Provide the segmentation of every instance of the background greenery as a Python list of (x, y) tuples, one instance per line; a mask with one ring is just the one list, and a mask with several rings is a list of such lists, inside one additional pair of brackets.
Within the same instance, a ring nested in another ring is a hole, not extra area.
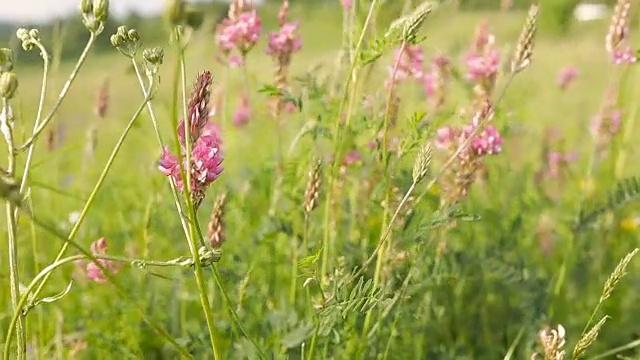
[[(363, 358), (416, 359), (501, 359), (513, 345), (513, 358), (528, 358), (537, 349), (537, 332), (547, 325), (564, 325), (570, 346), (577, 341), (599, 299), (603, 284), (620, 259), (639, 244), (637, 203), (608, 212), (584, 232), (571, 232), (583, 197), (590, 208), (605, 200), (615, 184), (612, 168), (619, 144), (615, 143), (606, 157), (598, 163), (593, 190), (585, 187), (585, 170), (593, 147), (588, 124), (598, 111), (609, 76), (604, 41), (609, 19), (557, 27), (572, 20), (561, 12), (571, 2), (550, 1), (541, 22), (532, 66), (514, 80), (494, 120), (506, 140), (503, 153), (488, 160), (488, 178), (475, 186), (457, 211), (467, 215), (446, 230), (438, 226), (438, 189), (428, 192), (393, 236), (392, 263), (387, 264), (375, 314), (375, 331), (364, 340), (360, 338), (364, 315), (354, 310), (338, 317), (340, 306), (321, 316), (327, 322), (319, 341), (318, 358), (352, 359), (361, 341), (365, 341)], [(330, 86), (340, 89), (345, 74), (336, 73), (336, 58), (342, 43), (342, 14), (337, 2), (292, 1), (291, 18), (300, 20), (303, 51), (294, 56), (291, 73), (302, 80), (293, 82), (292, 92), (304, 100), (303, 112), (288, 116), (284, 136), (279, 137), (260, 88), (273, 82), (273, 63), (264, 53), (264, 39), (250, 55), (247, 62), (253, 115), (247, 128), (224, 127), (225, 172), (210, 190), (199, 213), (201, 223), (206, 225), (216, 194), (228, 190), (227, 240), (219, 267), (243, 326), (271, 358), (300, 359), (302, 342), (308, 345), (316, 312), (309, 301), (288, 302), (292, 244), (300, 234), (300, 208), (312, 154), (325, 159), (330, 153), (320, 134), (304, 138), (295, 154), (285, 162), (284, 195), (275, 220), (268, 213), (276, 170), (275, 153), (287, 150), (295, 134), (310, 119), (331, 130), (338, 113), (337, 98)], [(55, 119), (56, 149), (37, 148), (31, 197), (37, 214), (63, 225), (70, 213), (81, 208), (122, 128), (142, 99), (128, 61), (109, 46), (108, 37), (121, 24), (138, 29), (146, 46), (162, 45), (167, 49), (155, 106), (166, 135), (170, 132), (171, 81), (176, 61), (161, 19), (112, 19)], [(188, 254), (166, 181), (156, 168), (159, 152), (147, 112), (142, 113), (77, 239), (86, 246), (102, 235), (110, 239), (110, 253), (164, 260)], [(173, 359), (177, 355), (143, 324), (128, 302), (114, 296), (111, 286), (87, 282), (79, 275), (70, 293), (58, 302), (37, 307), (28, 318), (31, 352), (40, 359), (61, 358), (109, 359), (118, 358)], [(349, 292), (353, 285), (340, 282), (372, 252), (380, 235), (383, 193), (375, 185), (384, 175), (402, 192), (409, 186), (414, 149), (400, 160), (396, 173), (380, 174), (375, 153), (366, 149), (380, 120), (357, 102), (350, 141), (363, 153), (363, 164), (350, 170), (336, 212), (336, 245), (333, 262), (338, 271), (329, 286)], [(146, 312), (194, 352), (197, 359), (210, 358), (206, 332), (191, 270), (161, 271), (162, 277), (127, 267), (117, 275), (136, 300), (146, 305)], [(488, 2), (466, 0), (460, 8), (446, 3), (430, 15), (423, 29), (426, 58), (445, 52), (458, 67), (479, 21), (487, 19), (506, 60), (516, 44), (526, 13), (520, 10), (505, 12), (486, 9)], [(600, 311), (611, 316), (587, 355), (593, 356), (640, 339), (640, 307), (638, 266), (632, 262), (625, 279)], [(227, 70), (215, 61), (213, 26), (225, 8), (207, 4), (205, 25), (193, 37), (187, 53), (188, 79), (209, 68), (220, 83), (228, 82), (228, 105), (218, 117), (230, 116), (245, 85), (241, 69)], [(438, 115), (426, 134), (410, 127), (413, 114), (427, 110), (421, 89), (406, 86), (401, 89), (400, 125), (393, 133), (409, 142), (431, 134), (437, 125), (462, 122), (454, 111), (468, 102), (464, 84), (454, 84), (445, 113)], [(18, 50), (19, 100), (16, 104), (18, 139), (29, 132), (34, 117), (41, 77), (37, 53)], [(536, 186), (535, 174), (541, 167), (541, 153), (548, 127), (560, 130), (564, 148), (580, 155), (564, 180)], [(21, 277), (27, 280), (52, 259), (61, 242), (40, 229), (33, 239), (28, 220), (22, 218), (20, 237)], [(256, 352), (231, 320), (213, 279), (208, 279), (217, 327), (223, 339), (225, 359), (257, 358)], [(76, 16), (56, 26), (64, 38), (62, 62), (52, 70), (52, 90), (61, 87), (88, 35)], [(640, 71), (631, 66), (623, 78), (621, 101), (625, 114), (636, 114)], [(364, 92), (378, 96), (391, 58), (387, 53), (374, 66)], [(109, 106), (106, 118), (98, 122), (93, 112), (97, 90), (109, 78)], [(577, 67), (582, 75), (566, 92), (556, 86), (557, 72), (569, 65)], [(44, 292), (52, 295), (64, 288), (76, 270), (71, 265), (56, 273)], [(318, 246), (324, 233), (322, 211), (311, 214), (309, 245)], [(88, 129), (98, 126), (97, 151), (83, 174)], [(265, 33), (276, 28), (277, 3), (260, 9)], [(379, 34), (401, 10), (389, 0), (376, 25)], [(0, 298), (0, 330), (4, 335), (12, 312), (7, 291)], [(638, 176), (638, 142), (633, 142), (624, 176)], [(40, 27), (46, 46), (54, 45), (55, 24)], [(3, 289), (8, 289), (8, 263), (2, 250), (0, 274)], [(567, 273), (560, 289), (555, 289), (563, 263)], [(387, 315), (384, 311), (396, 294), (400, 300)], [(5, 35), (0, 43), (18, 47), (17, 41)], [(639, 356), (634, 346), (621, 352), (628, 357)], [(410, 285), (401, 285), (410, 273)], [(516, 1), (519, 9), (527, 3)]]

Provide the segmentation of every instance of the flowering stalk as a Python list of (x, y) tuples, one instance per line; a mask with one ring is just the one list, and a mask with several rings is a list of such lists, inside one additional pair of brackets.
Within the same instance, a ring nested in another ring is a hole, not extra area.
[[(186, 202), (189, 215), (188, 221), (189, 229), (189, 234), (185, 234), (188, 242), (194, 263), (194, 270), (197, 286), (199, 291), (200, 299), (208, 329), (212, 349), (215, 359), (221, 358), (217, 342), (212, 313), (208, 297), (201, 264), (198, 254), (198, 248), (196, 242), (197, 231), (196, 224), (196, 210), (197, 204), (193, 201), (200, 202), (204, 194), (195, 194), (196, 198), (193, 198), (194, 192), (198, 192), (199, 188), (193, 188), (192, 179), (191, 161), (193, 141), (198, 140), (199, 132), (198, 128), (202, 129), (203, 125), (195, 121), (192, 125), (192, 120), (197, 120), (201, 123), (203, 115), (208, 117), (208, 111), (203, 111), (205, 114), (197, 114), (192, 104), (196, 99), (201, 102), (195, 106), (202, 106), (204, 101), (204, 109), (209, 99), (202, 96), (210, 96), (209, 92), (203, 90), (207, 87), (205, 79), (205, 84), (201, 84), (202, 88), (196, 89), (205, 92), (195, 95), (190, 103), (191, 109), (187, 106), (186, 66), (184, 54), (184, 50), (181, 49), (179, 55), (180, 70), (182, 82), (182, 87), (184, 126), (183, 126), (186, 157), (186, 163), (189, 168), (185, 171), (181, 165), (180, 170), (182, 179), (187, 181), (184, 189)], [(200, 115), (200, 117), (191, 118), (190, 110), (195, 116)], [(175, 135), (179, 138), (179, 128)], [(196, 135), (196, 139), (192, 139), (192, 135)], [(199, 95), (203, 98), (195, 98)], [(211, 79), (207, 80), (210, 84)]]

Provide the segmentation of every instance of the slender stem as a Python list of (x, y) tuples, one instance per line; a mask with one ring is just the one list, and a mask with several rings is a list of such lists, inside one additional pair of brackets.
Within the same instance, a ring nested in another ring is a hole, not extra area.
[(222, 282), (221, 276), (217, 267), (217, 265), (212, 266), (212, 271), (217, 285), (223, 296), (227, 304), (227, 308), (232, 317), (236, 323), (236, 324), (242, 333), (252, 344), (259, 354), (261, 359), (265, 359), (267, 358), (263, 351), (252, 337), (250, 337), (248, 333), (244, 327), (241, 322), (238, 314), (235, 309), (231, 305), (231, 300)]
[(90, 37), (74, 68), (71, 73), (67, 81), (64, 85), (57, 99), (49, 113), (35, 129), (32, 135), (23, 145), (18, 148), (18, 151), (22, 151), (31, 146), (33, 143), (39, 136), (53, 118), (62, 102), (65, 98), (70, 88), (78, 74), (80, 69), (88, 56), (90, 50), (94, 44), (97, 38), (97, 33), (91, 32)]
[[(85, 203), (77, 221), (74, 225), (67, 237), (69, 241), (73, 240), (77, 234), (85, 218), (105, 180), (128, 134), (137, 118), (143, 110), (145, 105), (150, 100), (147, 96), (140, 105), (130, 120), (113, 149), (111, 154), (104, 167), (101, 174), (88, 198)], [(63, 257), (67, 250), (70, 242), (65, 242), (59, 251), (54, 261), (58, 261)], [(36, 298), (40, 293), (45, 285), (48, 281), (50, 276), (48, 274), (43, 280), (35, 291), (33, 297)]]
[[(178, 212), (183, 230), (186, 234), (188, 230), (183, 209), (181, 205), (176, 187), (172, 180), (169, 178), (168, 180), (176, 208)], [(147, 109), (153, 125), (157, 141), (161, 151), (163, 151), (164, 143), (163, 139), (159, 130), (159, 127), (157, 119), (153, 106), (152, 101), (147, 101)], [(149, 91), (145, 89), (144, 83), (139, 66), (132, 56), (131, 60), (141, 89), (145, 98), (149, 96)]]
[(292, 239), (291, 249), (292, 255), (291, 281), (290, 292), (290, 301), (293, 307), (295, 305), (297, 289), (298, 266), (299, 250), (298, 252), (299, 245), (297, 236), (293, 236)]
[[(112, 283), (122, 297), (130, 301), (139, 313), (143, 320), (147, 323), (161, 336), (173, 345), (184, 357), (192, 359), (192, 355), (184, 347), (179, 344), (161, 327), (149, 318), (148, 318), (143, 309), (125, 290), (115, 279), (108, 269), (105, 268), (103, 264), (97, 261), (97, 257), (81, 247), (76, 242), (66, 239), (64, 235), (59, 233), (54, 226), (43, 222), (37, 219), (31, 214), (27, 213), (33, 222), (46, 229), (56, 237), (70, 244), (82, 254), (62, 259), (58, 259), (41, 271), (31, 282), (22, 296), (18, 304), (19, 306), (14, 313), (5, 339), (4, 358), (9, 359), (10, 346), (12, 333), (16, 328), (16, 324), (22, 319), (23, 311), (29, 299), (36, 299), (37, 297), (31, 294), (37, 284), (46, 281), (50, 276), (52, 271), (63, 264), (83, 258), (87, 258), (96, 264), (108, 281)], [(101, 258), (109, 258), (113, 260), (122, 258), (115, 257), (101, 256)], [(143, 111), (141, 106), (140, 111)]]
[[(20, 293), (19, 288), (18, 248), (16, 233), (17, 226), (13, 203), (8, 199), (5, 204), (7, 222), (8, 240), (8, 251), (10, 291), (12, 307), (14, 312), (18, 311), (18, 305)], [(4, 119), (2, 125), (8, 151), (8, 156), (7, 175), (12, 178), (15, 175), (16, 155), (14, 148), (12, 121), (9, 113), (9, 103), (7, 99), (3, 97), (2, 118)], [(17, 323), (17, 356), (18, 360), (24, 359), (26, 355), (26, 334), (23, 320), (19, 319)]]
[(315, 318), (315, 327), (311, 342), (309, 349), (309, 353), (307, 359), (312, 360), (314, 359), (314, 354), (319, 333), (319, 320)]
[[(42, 83), (38, 108), (34, 125), (33, 133), (35, 133), (40, 123), (43, 111), (47, 88), (49, 68), (50, 60), (46, 48), (39, 43), (35, 44), (39, 47), (43, 61), (43, 70)], [(20, 186), (20, 193), (22, 194), (25, 189), (35, 147), (34, 142), (28, 147), (27, 157), (25, 163), (23, 174)]]
[[(394, 88), (396, 84), (396, 78), (398, 69), (407, 44), (406, 41), (403, 41), (398, 56), (394, 65), (389, 86), (384, 118), (383, 129), (382, 154), (382, 163), (383, 173), (387, 173), (389, 162), (388, 137), (391, 110), (394, 94)], [(385, 176), (385, 205), (381, 225), (385, 240), (391, 232), (392, 226), (387, 226), (387, 222), (390, 206), (390, 201), (391, 195), (389, 178)], [(385, 248), (381, 247), (377, 258), (373, 282), (374, 284), (373, 289), (377, 288), (379, 284), (382, 270), (386, 256)], [(373, 308), (366, 314), (362, 332), (362, 341), (360, 342), (359, 353), (363, 350), (367, 342), (366, 340), (370, 325), (371, 319), (373, 315)], [(394, 214), (394, 219), (400, 211), (402, 207), (398, 207)], [(417, 184), (413, 182), (410, 189), (411, 193)], [(406, 194), (402, 201), (407, 202), (408, 197)], [(407, 194), (411, 194), (408, 190)]]
[[(367, 30), (372, 19), (379, 0), (372, 0), (356, 46), (351, 57), (351, 62), (345, 82), (344, 89), (334, 129), (334, 142), (335, 150), (340, 150), (342, 146), (342, 138), (343, 126), (341, 124), (341, 118), (350, 97), (353, 102), (353, 96), (349, 96), (352, 87), (351, 83), (356, 79), (357, 58), (362, 48)], [(322, 283), (328, 270), (330, 240), (331, 228), (329, 224), (331, 219), (330, 215), (331, 211), (332, 195), (330, 191), (326, 197), (324, 211), (324, 232), (322, 249), (321, 272), (320, 274)], [(329, 189), (333, 189), (335, 169), (340, 160), (339, 151), (334, 151), (334, 158), (329, 177)], [(347, 127), (350, 120), (350, 114), (346, 114)]]
[(194, 270), (201, 303), (208, 329), (214, 359), (220, 359), (221, 357), (217, 342), (213, 317), (210, 304), (208, 298), (207, 289), (198, 252), (198, 247), (196, 243), (196, 213), (192, 197), (191, 178), (191, 150), (190, 127), (190, 119), (188, 115), (187, 103), (186, 66), (184, 56), (184, 50), (180, 48), (179, 58), (182, 83), (182, 94), (184, 123), (186, 162), (188, 168), (184, 171), (185, 185), (185, 196), (190, 219), (188, 223), (189, 227), (189, 233), (187, 237), (188, 244), (194, 260)]
[[(622, 178), (625, 167), (628, 151), (629, 149), (634, 127), (640, 106), (637, 102), (633, 102), (633, 106), (632, 110), (629, 114), (628, 118), (628, 122), (623, 125), (624, 131), (621, 142), (621, 148), (617, 158), (614, 171), (615, 179), (618, 180)], [(632, 95), (636, 96), (637, 91), (638, 87), (638, 81), (635, 81), (634, 83)]]

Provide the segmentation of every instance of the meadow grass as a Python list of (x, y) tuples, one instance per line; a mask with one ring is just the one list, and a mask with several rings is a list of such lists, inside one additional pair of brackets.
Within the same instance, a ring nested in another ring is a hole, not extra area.
[[(214, 60), (217, 50), (211, 32), (194, 32), (185, 54), (187, 87), (203, 69), (212, 71), (215, 86), (224, 83), (227, 99), (212, 120), (222, 125), (224, 172), (213, 183), (196, 214), (204, 235), (217, 195), (226, 193), (223, 254), (215, 266), (202, 269), (214, 323), (219, 358), (452, 359), (518, 359), (546, 353), (539, 331), (561, 325), (566, 331), (566, 358), (585, 354), (587, 358), (637, 357), (639, 304), (637, 267), (628, 255), (638, 246), (638, 191), (631, 182), (608, 203), (607, 197), (621, 179), (638, 175), (638, 125), (633, 130), (623, 173), (614, 174), (621, 133), (607, 147), (588, 181), (587, 170), (594, 145), (588, 126), (601, 107), (604, 91), (612, 77), (604, 43), (609, 21), (577, 24), (561, 39), (541, 28), (536, 40), (532, 65), (515, 77), (491, 120), (505, 140), (501, 153), (486, 159), (486, 171), (472, 186), (467, 197), (443, 206), (446, 182), (426, 189), (445, 161), (434, 149), (434, 161), (393, 227), (389, 220), (412, 181), (412, 166), (422, 146), (435, 139), (438, 126), (467, 123), (472, 114), (458, 112), (471, 102), (465, 82), (452, 81), (443, 111), (432, 113), (421, 86), (409, 83), (398, 84), (399, 111), (388, 135), (402, 139), (400, 155), (366, 147), (385, 123), (384, 107), (388, 98), (384, 83), (395, 60), (389, 47), (380, 58), (361, 68), (355, 94), (346, 84), (346, 67), (337, 67), (343, 36), (341, 7), (319, 7), (311, 13), (293, 5), (289, 18), (299, 20), (303, 49), (293, 55), (290, 73), (291, 92), (303, 102), (302, 110), (283, 116), (284, 126), (278, 128), (269, 107), (270, 96), (257, 90), (274, 83), (274, 62), (265, 53), (265, 35), (248, 55), (246, 79), (242, 69), (228, 69)], [(57, 295), (74, 279), (69, 291), (58, 300), (35, 306), (25, 318), (28, 353), (39, 359), (179, 358), (177, 350), (145, 323), (133, 303), (197, 359), (214, 358), (193, 271), (190, 267), (164, 268), (125, 266), (113, 275), (129, 297), (118, 296), (112, 284), (89, 281), (81, 269), (69, 263), (54, 271), (41, 296)], [(56, 225), (65, 236), (70, 229), (69, 215), (81, 209), (125, 126), (144, 99), (129, 60), (114, 49), (112, 54), (90, 56), (50, 126), (56, 134), (52, 150), (38, 142), (30, 177), (28, 201), (35, 216)], [(161, 154), (147, 110), (138, 117), (75, 239), (84, 249), (103, 235), (109, 242), (108, 254), (138, 259), (163, 261), (192, 256), (166, 178), (156, 169)], [(437, 53), (447, 54), (456, 68), (464, 69), (462, 59), (481, 20), (487, 19), (507, 69), (527, 13), (523, 12), (461, 12), (445, 4), (428, 16), (420, 31), (426, 64)], [(17, 243), (21, 285), (25, 285), (53, 260), (63, 242), (22, 215), (18, 223)], [(20, 95), (13, 100), (17, 144), (30, 136), (40, 91), (41, 67), (16, 65)], [(173, 84), (178, 58), (173, 45), (164, 43), (165, 53), (153, 106), (165, 141), (174, 149)], [(637, 110), (639, 69), (631, 65), (621, 71), (619, 108), (624, 112), (622, 133)], [(558, 179), (536, 180), (546, 139), (554, 149), (578, 153)], [(14, 312), (10, 300), (7, 252), (2, 250), (0, 331), (5, 335)], [(239, 129), (230, 123), (240, 95), (248, 86), (252, 113), (248, 125)], [(65, 62), (49, 76), (50, 92), (44, 107), (49, 110), (74, 64)], [(329, 158), (338, 150), (358, 149), (362, 160), (340, 172)], [(559, 71), (568, 65), (580, 69), (580, 76), (564, 91), (555, 84)], [(107, 77), (109, 98), (104, 119), (93, 114), (98, 90)], [(319, 179), (317, 206), (304, 208), (309, 172)], [(363, 269), (387, 226), (393, 229), (380, 257)], [(337, 125), (343, 91), (352, 109), (349, 125)], [(578, 231), (574, 226), (581, 212), (601, 211)], [(367, 36), (381, 39), (390, 20), (381, 15), (376, 32)], [(94, 152), (86, 156), (90, 128), (98, 129)], [(430, 125), (417, 127), (413, 118), (426, 110)], [(508, 77), (501, 67), (495, 94), (501, 93)], [(368, 7), (358, 8), (357, 29), (363, 24)], [(335, 144), (336, 130), (343, 131), (344, 149)], [(558, 129), (562, 141), (552, 141), (548, 127)], [(292, 145), (303, 126), (316, 125)], [(322, 272), (323, 245), (327, 245), (328, 264)], [(278, 203), (271, 203), (280, 178)], [(543, 333), (556, 338), (560, 329)], [(260, 16), (276, 16), (271, 8)], [(18, 177), (25, 159), (18, 159)], [(313, 171), (317, 159), (323, 166)]]

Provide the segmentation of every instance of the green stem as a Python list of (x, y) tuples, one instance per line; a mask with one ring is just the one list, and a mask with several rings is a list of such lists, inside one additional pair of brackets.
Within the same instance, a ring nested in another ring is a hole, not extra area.
[[(624, 130), (622, 139), (620, 152), (616, 160), (615, 169), (615, 179), (618, 180), (622, 178), (625, 168), (626, 160), (631, 140), (633, 134), (633, 130), (640, 106), (637, 102), (633, 102), (633, 108), (628, 117), (628, 122), (623, 126)], [(632, 93), (632, 97), (636, 95), (638, 87), (638, 81), (635, 81), (633, 86), (634, 90)], [(637, 74), (640, 74), (638, 71)]]
[(298, 265), (299, 251), (298, 252), (299, 245), (297, 237), (293, 236), (292, 239), (291, 249), (292, 253), (292, 261), (291, 278), (290, 297), (290, 301), (293, 307), (295, 305), (297, 289)]
[[(6, 200), (5, 205), (7, 222), (8, 240), (8, 249), (9, 275), (11, 300), (13, 311), (17, 312), (19, 308), (18, 306), (20, 293), (19, 288), (18, 249), (16, 234), (17, 225), (15, 214), (15, 208), (11, 200)], [(2, 116), (4, 120), (2, 125), (8, 149), (8, 158), (7, 175), (12, 178), (15, 174), (15, 170), (16, 154), (14, 148), (12, 122), (8, 114), (9, 104), (7, 99), (3, 98)], [(20, 360), (24, 359), (26, 355), (26, 334), (23, 319), (17, 320), (17, 337), (16, 341), (17, 347), (17, 359)]]
[[(406, 41), (403, 41), (391, 75), (391, 82), (389, 86), (385, 110), (383, 129), (382, 156), (382, 161), (383, 173), (387, 173), (389, 165), (388, 137), (391, 108), (393, 100), (396, 75), (404, 52), (407, 44)], [(388, 217), (390, 208), (391, 190), (390, 181), (388, 177), (384, 177), (385, 181), (385, 204), (381, 227), (385, 240), (391, 233), (392, 226), (387, 226)], [(386, 251), (385, 247), (381, 247), (377, 258), (373, 281), (374, 284), (373, 289), (377, 289), (380, 282), (382, 268), (386, 257)], [(373, 308), (366, 314), (362, 332), (362, 337), (358, 353), (359, 351), (359, 355), (366, 345), (367, 341), (367, 335), (369, 330), (371, 319), (373, 315)], [(398, 207), (394, 214), (394, 219), (399, 213), (402, 207)], [(412, 192), (416, 184), (414, 181), (410, 190)], [(404, 203), (408, 200), (408, 195), (403, 198)]]
[[(332, 190), (334, 183), (334, 176), (337, 165), (340, 161), (340, 156), (339, 151), (342, 146), (342, 136), (343, 128), (348, 127), (350, 120), (350, 114), (346, 114), (346, 126), (341, 125), (341, 118), (347, 104), (349, 97), (353, 101), (353, 96), (349, 96), (350, 92), (352, 88), (351, 83), (357, 79), (356, 73), (357, 63), (357, 59), (362, 48), (368, 27), (372, 19), (379, 0), (372, 0), (367, 16), (363, 25), (361, 33), (355, 48), (352, 54), (352, 59), (344, 85), (344, 89), (339, 108), (339, 112), (336, 121), (334, 129), (334, 143), (335, 149), (333, 162), (329, 176), (329, 181), (328, 188)], [(332, 193), (330, 190), (326, 197), (324, 212), (324, 232), (322, 246), (321, 275), (321, 281), (323, 283), (329, 267), (330, 239), (331, 230), (330, 219), (332, 197)]]
[(188, 115), (187, 102), (186, 66), (184, 56), (184, 50), (180, 48), (179, 58), (181, 78), (182, 80), (182, 94), (184, 123), (186, 163), (189, 168), (183, 171), (183, 179), (185, 179), (185, 195), (189, 217), (189, 233), (187, 237), (188, 244), (194, 261), (194, 270), (201, 303), (206, 321), (213, 353), (215, 359), (220, 359), (221, 356), (217, 342), (213, 316), (208, 298), (206, 285), (198, 252), (198, 247), (196, 243), (197, 232), (195, 220), (197, 216), (191, 195), (193, 189), (191, 189), (191, 170), (190, 172), (191, 157), (190, 120)]
[[(74, 225), (67, 237), (67, 241), (72, 241), (77, 234), (85, 218), (105, 180), (128, 134), (137, 118), (143, 110), (145, 105), (149, 100), (148, 96), (138, 108), (132, 117), (118, 140), (97, 181), (93, 189), (85, 203), (77, 221)], [(69, 246), (69, 242), (65, 242), (59, 251), (54, 261), (55, 262), (59, 261), (65, 254)], [(33, 296), (35, 298), (39, 295), (45, 285), (51, 276), (47, 275), (36, 289)]]
[(314, 360), (314, 356), (317, 340), (319, 333), (319, 321), (317, 318), (315, 321), (315, 327), (311, 342), (307, 359), (310, 360)]
[(64, 85), (57, 99), (49, 113), (35, 129), (32, 135), (23, 145), (18, 148), (18, 151), (22, 151), (31, 146), (33, 143), (39, 136), (53, 118), (62, 102), (65, 98), (70, 88), (78, 74), (97, 38), (97, 33), (92, 32), (88, 41), (68, 79)]
[[(185, 220), (186, 216), (185, 215), (179, 199), (178, 192), (174, 183), (169, 178), (168, 180), (172, 193), (174, 203), (178, 212), (184, 233), (186, 234), (188, 230)], [(160, 151), (163, 151), (164, 143), (162, 136), (159, 130), (159, 125), (151, 100), (147, 102), (147, 109), (153, 125)], [(143, 79), (138, 64), (132, 56), (131, 60), (142, 92), (146, 99), (149, 95), (149, 91), (145, 88)]]
[[(43, 111), (47, 88), (48, 80), (49, 66), (50, 62), (48, 54), (45, 47), (42, 44), (39, 43), (35, 44), (39, 47), (43, 60), (43, 70), (42, 83), (38, 108), (34, 125), (33, 133), (35, 133), (40, 124)], [(35, 147), (34, 142), (29, 146), (28, 150), (19, 192), (22, 194), (25, 189)]]

